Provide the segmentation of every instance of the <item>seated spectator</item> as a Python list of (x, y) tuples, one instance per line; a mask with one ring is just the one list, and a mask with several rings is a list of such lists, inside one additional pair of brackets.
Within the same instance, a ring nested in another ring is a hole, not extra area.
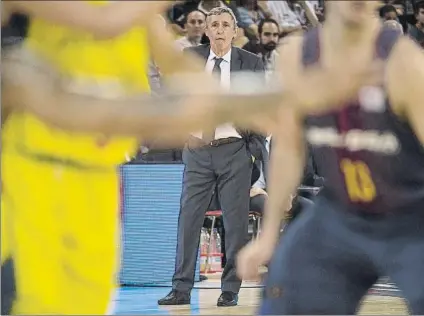
[(265, 17), (258, 5), (257, 0), (237, 0), (237, 11), (239, 15), (239, 27), (244, 29), (251, 38), (257, 39), (259, 35), (258, 30), (258, 25)]
[(255, 40), (250, 41), (242, 48), (248, 51), (261, 56), (265, 66), (267, 73), (272, 73), (275, 69), (278, 54), (276, 50), (279, 40), (279, 36), (280, 32), (278, 23), (273, 19), (268, 18), (261, 21), (258, 26), (259, 37), (259, 41)]
[(265, 145), (266, 153), (261, 154), (262, 159), (255, 160), (254, 164), (254, 168), (252, 171), (252, 186), (250, 192), (250, 210), (257, 212), (262, 213), (264, 209), (266, 200), (268, 195), (266, 191), (266, 184), (269, 156), (271, 141), (271, 136), (267, 136), (265, 140)]
[(424, 1), (421, 1), (416, 4), (415, 11), (416, 24), (414, 25), (410, 25), (408, 31), (409, 36), (412, 38), (424, 48)]
[(273, 18), (278, 22), (282, 34), (280, 35), (285, 36), (291, 33), (299, 31), (306, 29), (308, 24), (314, 26), (318, 25), (318, 19), (314, 11), (314, 8), (310, 1), (268, 1), (268, 6), (269, 10), (272, 14)]
[[(404, 33), (406, 33), (408, 29), (408, 24), (407, 7), (406, 2), (408, 1), (400, 0), (387, 0), (389, 1), (384, 1), (385, 3), (381, 9), (380, 7), (380, 16), (384, 21), (388, 19), (383, 17), (385, 16), (384, 12), (387, 9), (393, 13), (390, 13), (386, 14), (386, 16), (389, 20), (393, 20), (393, 16), (396, 15), (396, 20), (402, 25)], [(390, 9), (386, 8), (385, 8), (387, 5), (391, 7)], [(393, 12), (393, 7), (395, 10), (395, 12)]]
[(397, 9), (392, 5), (388, 4), (386, 4), (380, 8), (379, 14), (381, 19), (384, 21), (393, 20), (399, 21)]
[(197, 9), (198, 3), (199, 1), (194, 0), (190, 1), (185, 1), (182, 3), (174, 4), (168, 11), (167, 17), (169, 21), (169, 25), (173, 32), (178, 36), (183, 36), (187, 33), (184, 27), (185, 22), (187, 19), (187, 14), (192, 11)]
[[(254, 164), (254, 168), (252, 172), (252, 187), (250, 191), (250, 210), (261, 213), (264, 209), (266, 200), (268, 196), (267, 190), (268, 166), (269, 157), (271, 157), (272, 151), (272, 137), (268, 136), (265, 141), (265, 146), (267, 153), (263, 154), (261, 159), (256, 160)], [(312, 152), (310, 152), (304, 171), (304, 175), (301, 184), (302, 186), (313, 187), (322, 187), (324, 182), (323, 178), (319, 177), (316, 173), (316, 169), (313, 160)], [(299, 194), (292, 196), (288, 206), (288, 218), (293, 218), (297, 216), (299, 212), (312, 203), (313, 194), (307, 194), (304, 192), (299, 192)]]
[(182, 50), (185, 48), (199, 45), (201, 44), (201, 40), (205, 33), (206, 15), (201, 10), (195, 9), (187, 14), (185, 18), (184, 24), (184, 28), (186, 33), (186, 35), (179, 39), (175, 41), (178, 47)]

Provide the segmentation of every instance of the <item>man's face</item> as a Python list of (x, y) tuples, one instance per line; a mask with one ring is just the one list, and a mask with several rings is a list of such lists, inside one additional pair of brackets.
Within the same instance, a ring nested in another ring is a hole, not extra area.
[(211, 44), (215, 44), (222, 49), (230, 46), (234, 37), (236, 36), (236, 29), (233, 18), (229, 13), (223, 13), (219, 15), (212, 15), (207, 18), (207, 23), (206, 34), (210, 40)]
[(192, 37), (200, 37), (204, 34), (205, 30), (205, 21), (206, 19), (204, 14), (198, 11), (195, 11), (190, 13), (187, 17), (187, 21), (186, 25), (187, 35), (189, 38)]
[(419, 9), (419, 10), (416, 16), (417, 21), (423, 25), (424, 25), (424, 8), (423, 8)]
[(386, 21), (397, 20), (398, 18), (397, 13), (393, 11), (389, 12), (388, 12), (384, 15), (383, 19)]
[(379, 2), (377, 1), (333, 1), (329, 3), (334, 10), (334, 14), (338, 14), (341, 18), (345, 25), (348, 27), (356, 28), (361, 27), (366, 20), (375, 15)]
[(279, 30), (277, 25), (273, 23), (267, 22), (268, 23), (264, 23), (261, 35), (260, 36), (260, 42), (261, 44), (266, 50), (271, 51), (275, 49), (278, 43), (279, 37)]

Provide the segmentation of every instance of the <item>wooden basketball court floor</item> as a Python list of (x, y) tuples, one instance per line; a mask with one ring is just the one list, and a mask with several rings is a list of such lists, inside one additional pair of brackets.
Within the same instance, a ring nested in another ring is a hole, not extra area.
[[(163, 297), (170, 291), (170, 287), (124, 287), (120, 289), (115, 301), (115, 305), (114, 314), (123, 315), (135, 314), (142, 315), (254, 315), (259, 304), (261, 288), (257, 287), (243, 287), (239, 294), (239, 305), (235, 307), (217, 307), (216, 302), (220, 294), (219, 284), (220, 284), (219, 278), (205, 281), (205, 286), (201, 286), (203, 282), (198, 283), (192, 292), (191, 305), (173, 306), (157, 306), (157, 300)], [(365, 298), (363, 303), (358, 314), (367, 315), (407, 315), (407, 309), (403, 299), (396, 294), (383, 291), (379, 293), (375, 292)]]

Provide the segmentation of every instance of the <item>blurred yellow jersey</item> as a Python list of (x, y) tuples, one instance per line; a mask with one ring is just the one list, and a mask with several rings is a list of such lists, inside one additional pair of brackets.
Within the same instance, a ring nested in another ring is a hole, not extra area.
[[(105, 40), (96, 40), (91, 34), (44, 21), (35, 18), (31, 23), (26, 44), (28, 48), (34, 51), (53, 63), (68, 80), (66, 89), (78, 92), (88, 86), (94, 87), (99, 86), (102, 90), (100, 97), (110, 98), (119, 97), (125, 95), (138, 94), (149, 91), (147, 72), (149, 57), (146, 34), (143, 28), (135, 28), (116, 38)], [(124, 162), (126, 155), (131, 155), (135, 152), (137, 143), (136, 139), (66, 132), (46, 125), (36, 117), (28, 113), (14, 113), (9, 117), (3, 132), (4, 149), (17, 151), (21, 154), (52, 157), (64, 161), (90, 166), (112, 166)], [(100, 5), (108, 5), (103, 0)]]

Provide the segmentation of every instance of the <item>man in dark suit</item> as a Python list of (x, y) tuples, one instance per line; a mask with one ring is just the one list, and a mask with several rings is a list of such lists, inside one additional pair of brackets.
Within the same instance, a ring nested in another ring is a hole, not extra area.
[[(157, 302), (161, 305), (190, 304), (190, 293), (193, 286), (196, 260), (201, 229), (204, 220), (204, 216), (215, 190), (222, 208), (225, 231), (225, 248), (227, 261), (222, 275), (221, 294), (217, 301), (217, 306), (233, 306), (237, 304), (241, 281), (236, 274), (235, 264), (236, 254), (247, 242), (248, 234), (249, 188), (250, 190), (253, 157), (261, 153), (259, 146), (263, 143), (257, 140), (260, 136), (247, 131), (241, 131), (229, 123), (217, 127), (213, 130), (204, 130), (192, 134), (183, 152), (183, 161), (185, 165), (179, 222), (175, 273), (173, 277), (173, 290), (165, 297)], [(230, 89), (232, 80), (237, 72), (243, 71), (260, 72), (265, 78), (264, 65), (260, 58), (231, 44), (237, 33), (236, 18), (229, 7), (218, 7), (207, 13), (206, 34), (210, 40), (210, 45), (203, 45), (186, 49), (197, 54), (205, 60), (205, 70), (215, 76), (224, 89)]]

